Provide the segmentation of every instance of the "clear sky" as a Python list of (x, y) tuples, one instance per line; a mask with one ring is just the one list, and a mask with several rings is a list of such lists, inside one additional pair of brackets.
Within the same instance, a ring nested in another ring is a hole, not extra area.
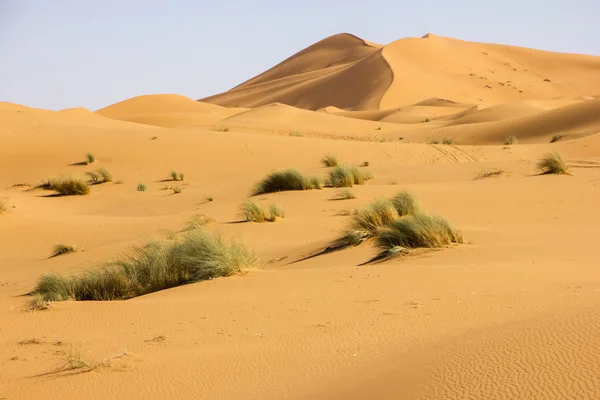
[(347, 32), (371, 41), (384, 44), (406, 36), (421, 36), (428, 33), (467, 40), (508, 44), (556, 51), (600, 55), (600, 0), (412, 0), (408, 1), (390, 0), (149, 0), (0, 0), (0, 101), (8, 101), (41, 108), (56, 109), (83, 106), (93, 110), (136, 95), (155, 93), (177, 93), (196, 99), (224, 91), (260, 73), (298, 51), (332, 34)]

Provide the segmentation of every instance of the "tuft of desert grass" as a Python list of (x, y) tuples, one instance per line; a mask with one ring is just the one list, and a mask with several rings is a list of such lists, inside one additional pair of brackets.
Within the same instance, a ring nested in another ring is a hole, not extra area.
[(256, 256), (239, 241), (225, 241), (219, 234), (212, 235), (202, 229), (195, 229), (184, 234), (170, 242), (152, 242), (145, 246), (133, 248), (126, 256), (119, 260), (105, 263), (81, 274), (69, 276), (55, 274), (43, 275), (39, 280), (32, 294), (44, 301), (85, 300), (107, 301), (111, 300), (126, 299), (181, 285), (238, 273), (255, 265), (257, 261)]
[(339, 161), (337, 157), (332, 155), (325, 155), (321, 162), (325, 167), (335, 167), (339, 165)]
[(404, 254), (409, 250), (419, 248), (438, 248), (449, 245), (453, 243), (463, 243), (462, 233), (451, 226), (449, 222), (442, 217), (419, 213), (419, 214), (407, 216), (390, 222), (386, 227), (377, 231), (375, 237), (375, 244), (381, 250), (380, 257), (392, 257)]
[(147, 190), (147, 185), (142, 183), (139, 183), (137, 186), (137, 191), (138, 191), (142, 192)]
[(4, 202), (2, 201), (0, 201), (0, 214), (2, 214), (8, 212), (8, 208)]
[(81, 250), (82, 249), (78, 246), (70, 244), (59, 244), (54, 246), (52, 251), (50, 257), (51, 258), (61, 255), (77, 252)]
[(362, 171), (355, 167), (349, 166), (338, 166), (329, 172), (329, 179), (331, 186), (336, 187), (353, 187), (353, 185), (360, 185), (364, 184), (366, 180), (372, 179), (372, 174), (366, 171)]
[(177, 186), (173, 186), (172, 188), (171, 186), (171, 190), (173, 190), (173, 194), (180, 194), (182, 191), (181, 187)]
[(95, 156), (91, 153), (87, 153), (86, 155), (86, 159), (85, 163), (89, 165), (90, 164), (94, 163), (96, 160)]
[(436, 139), (432, 139), (427, 143), (432, 144), (439, 144), (440, 142), (440, 141)]
[(363, 167), (368, 167), (370, 165), (369, 161), (364, 161), (362, 164)]
[(209, 196), (205, 199), (209, 202), (213, 202), (214, 200), (215, 199), (211, 196)]
[(184, 175), (183, 173), (179, 173), (175, 171), (172, 171), (171, 174), (171, 180), (176, 181), (183, 181), (184, 179)]
[(269, 207), (268, 220), (272, 222), (276, 221), (278, 217), (279, 218), (284, 218), (285, 214), (283, 209), (280, 205), (274, 204), (270, 204)]
[(267, 221), (267, 216), (265, 212), (262, 207), (255, 202), (250, 200), (246, 200), (240, 207), (239, 212), (244, 221), (261, 223)]
[(89, 177), (89, 181), (94, 184), (99, 183), (100, 181), (100, 176), (97, 172), (93, 171), (86, 172), (86, 175), (90, 176)]
[(47, 310), (51, 307), (51, 303), (43, 298), (43, 296), (39, 295), (34, 295), (30, 301), (28, 301), (24, 308), (25, 311), (38, 311)]
[(553, 143), (559, 140), (564, 136), (559, 134), (558, 135), (554, 135), (551, 140), (550, 143)]
[(481, 171), (474, 179), (479, 180), (492, 177), (498, 177), (504, 174), (506, 171), (500, 169), (494, 169), (496, 170)]
[(74, 178), (61, 178), (57, 179), (55, 178), (47, 181), (39, 185), (38, 188), (56, 191), (58, 194), (66, 196), (73, 195), (87, 195), (90, 191), (90, 187), (88, 183), (80, 179)]
[(291, 168), (286, 170), (272, 173), (256, 184), (250, 195), (254, 196), (261, 194), (286, 191), (320, 189), (322, 185), (319, 179), (307, 177), (303, 175), (295, 169)]
[(442, 144), (449, 145), (451, 145), (453, 143), (453, 139), (451, 138), (444, 138), (442, 142)]
[(352, 190), (348, 188), (342, 190), (332, 199), (337, 200), (357, 199), (356, 198), (356, 196)]
[(549, 153), (544, 157), (537, 163), (537, 167), (541, 172), (541, 174), (569, 174), (568, 168), (558, 153)]
[(112, 182), (113, 180), (112, 174), (105, 168), (101, 168), (97, 170), (97, 172), (103, 181), (101, 182)]
[(214, 221), (213, 219), (203, 214), (197, 214), (192, 216), (188, 222), (187, 222), (185, 227), (184, 230), (189, 231), (189, 230), (200, 229), (206, 225)]
[(505, 145), (513, 145), (517, 144), (517, 140), (516, 136), (508, 136), (504, 138), (503, 141)]
[(419, 207), (418, 202), (415, 196), (409, 192), (405, 191), (397, 194), (391, 199), (391, 203), (393, 204), (395, 209), (399, 216), (414, 215), (419, 212)]

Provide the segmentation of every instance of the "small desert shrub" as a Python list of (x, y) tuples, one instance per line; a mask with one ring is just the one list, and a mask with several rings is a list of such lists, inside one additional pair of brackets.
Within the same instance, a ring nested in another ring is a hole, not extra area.
[(171, 179), (175, 181), (183, 181), (184, 179), (184, 175), (183, 173), (179, 173), (175, 171), (172, 171), (171, 174)]
[(418, 201), (412, 193), (404, 191), (406, 192), (401, 192), (394, 196), (391, 201), (399, 216), (414, 215), (418, 213), (419, 211)]
[(333, 187), (352, 187), (354, 184), (361, 185), (368, 179), (372, 179), (372, 175), (368, 172), (364, 172), (359, 170), (355, 167), (345, 166), (338, 166), (329, 172), (329, 181)]
[(480, 172), (475, 178), (477, 180), (493, 177), (498, 177), (505, 173), (506, 171), (499, 169), (495, 170), (484, 171)]
[(79, 275), (67, 276), (53, 274), (42, 276), (31, 295), (37, 296), (35, 301), (94, 300), (109, 300), (126, 299), (177, 286), (222, 276), (227, 276), (240, 272), (244, 269), (254, 266), (257, 260), (253, 253), (240, 242), (233, 241), (227, 242), (217, 235), (211, 235), (200, 228), (188, 232), (172, 242), (163, 243), (155, 242), (142, 247), (136, 247), (123, 259), (108, 263)]
[(199, 229), (208, 224), (214, 221), (213, 219), (203, 214), (199, 214), (192, 216), (185, 226), (185, 231), (190, 230)]
[(352, 220), (349, 227), (340, 238), (336, 240), (330, 248), (333, 249), (340, 249), (351, 246), (357, 246), (374, 236), (377, 230), (385, 226), (394, 219), (398, 218), (398, 214), (392, 202), (388, 200), (379, 200), (361, 209), (355, 210), (352, 215)]
[(370, 165), (369, 161), (364, 161), (362, 165), (364, 167), (368, 167)]
[(88, 183), (80, 179), (72, 178), (63, 178), (59, 179), (52, 179), (43, 184), (39, 186), (45, 189), (53, 190), (57, 192), (61, 195), (69, 196), (70, 195), (85, 195), (90, 192), (90, 188)]
[(272, 222), (276, 221), (277, 218), (284, 218), (284, 212), (282, 207), (278, 205), (274, 204), (270, 204), (269, 207), (269, 213), (268, 220)]
[(139, 183), (137, 186), (137, 191), (138, 191), (142, 192), (147, 190), (147, 185), (145, 184)]
[(54, 246), (52, 252), (50, 256), (50, 258), (65, 254), (72, 253), (76, 252), (81, 250), (80, 247), (74, 245), (66, 244), (60, 244)]
[(330, 155), (326, 155), (321, 161), (322, 164), (326, 167), (335, 167), (339, 165), (339, 161), (336, 156)]
[(284, 191), (301, 190), (309, 190), (322, 187), (319, 178), (310, 178), (303, 175), (295, 169), (291, 168), (283, 171), (275, 172), (270, 174), (256, 185), (251, 194), (253, 196), (261, 194)]
[(550, 153), (543, 158), (538, 162), (537, 167), (541, 172), (543, 174), (569, 174), (568, 168), (558, 153)]
[(517, 138), (514, 136), (508, 136), (503, 139), (504, 144), (507, 145), (512, 145), (517, 144)]
[(553, 143), (559, 140), (564, 136), (562, 135), (554, 135), (551, 140), (550, 143)]
[(105, 168), (101, 168), (97, 170), (97, 172), (100, 176), (101, 177), (103, 182), (111, 182), (113, 181), (112, 174)]
[(0, 201), (0, 214), (6, 213), (8, 210), (8, 209), (4, 202)]
[(444, 138), (442, 142), (442, 144), (449, 145), (451, 145), (453, 143), (453, 139), (451, 138)]
[(386, 228), (378, 230), (375, 237), (375, 242), (377, 246), (381, 251), (380, 257), (390, 257), (402, 254), (411, 249), (420, 248), (439, 248), (454, 243), (462, 243), (462, 233), (451, 226), (444, 218), (422, 214), (417, 214), (398, 219), (389, 223)]
[(340, 191), (334, 198), (335, 200), (339, 200), (356, 199), (356, 195), (351, 190), (347, 188)]
[(173, 186), (172, 188), (171, 186), (171, 190), (173, 190), (173, 194), (180, 194), (182, 191), (181, 187), (177, 186)]
[(93, 154), (89, 153), (86, 154), (86, 159), (85, 163), (87, 164), (91, 164), (95, 162), (96, 160), (95, 156)]

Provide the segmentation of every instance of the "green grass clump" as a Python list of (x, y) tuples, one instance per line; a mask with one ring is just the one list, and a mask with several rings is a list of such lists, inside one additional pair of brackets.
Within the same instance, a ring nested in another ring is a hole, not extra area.
[(564, 136), (562, 135), (558, 134), (560, 135), (554, 135), (551, 140), (550, 143), (553, 143), (559, 140)]
[(368, 172), (364, 172), (357, 169), (359, 168), (348, 166), (338, 166), (329, 172), (329, 179), (331, 186), (336, 187), (351, 187), (356, 184), (357, 185), (362, 185), (367, 179), (372, 179), (372, 175)]
[(184, 179), (184, 175), (183, 173), (179, 173), (175, 171), (172, 171), (171, 174), (171, 180), (176, 181), (183, 181)]
[(503, 139), (504, 144), (507, 145), (513, 145), (517, 144), (517, 140), (516, 136), (508, 136)]
[(412, 193), (404, 191), (399, 193), (392, 198), (391, 201), (399, 216), (414, 215), (419, 212), (419, 207), (418, 202), (416, 198)]
[(87, 182), (80, 179), (74, 178), (64, 178), (56, 179), (47, 180), (48, 181), (38, 186), (38, 187), (50, 190), (56, 191), (58, 194), (66, 196), (75, 195), (87, 195), (90, 191), (90, 187)]
[(96, 300), (111, 300), (126, 299), (181, 285), (234, 274), (255, 265), (257, 260), (253, 253), (240, 242), (223, 240), (219, 235), (211, 235), (200, 228), (188, 232), (171, 242), (164, 243), (154, 242), (142, 247), (136, 247), (123, 259), (108, 263), (79, 275), (68, 276), (53, 274), (42, 276), (31, 294), (35, 296), (33, 301)]
[(138, 191), (142, 192), (147, 190), (147, 185), (142, 183), (139, 183), (137, 186), (137, 191)]
[(347, 188), (342, 190), (332, 199), (339, 200), (356, 199), (356, 195), (349, 189)]
[(60, 244), (54, 246), (51, 254), (50, 257), (51, 258), (61, 255), (71, 253), (73, 253), (81, 250), (81, 248), (75, 245), (65, 244)]
[(291, 168), (286, 170), (272, 173), (256, 184), (251, 194), (253, 196), (261, 194), (284, 191), (303, 190), (320, 189), (322, 185), (318, 178), (310, 178), (303, 175), (295, 169)]
[(538, 162), (537, 167), (541, 172), (541, 174), (569, 174), (568, 168), (558, 153), (550, 153), (543, 158)]
[(89, 165), (90, 164), (94, 163), (96, 160), (95, 156), (93, 154), (89, 153), (86, 154), (86, 159), (85, 163)]
[(267, 221), (271, 222), (275, 222), (279, 218), (284, 218), (284, 212), (281, 206), (274, 204), (270, 204), (268, 212), (266, 212), (260, 205), (250, 200), (246, 200), (240, 207), (240, 214), (244, 221), (261, 223)]
[(451, 226), (444, 218), (421, 213), (415, 215), (407, 216), (396, 220), (389, 223), (386, 228), (378, 230), (375, 236), (375, 242), (377, 247), (381, 250), (380, 257), (391, 257), (403, 254), (412, 249), (419, 248), (439, 248), (454, 243), (463, 243), (462, 233)]
[(453, 139), (451, 138), (444, 138), (442, 142), (442, 144), (449, 145), (451, 145), (453, 143)]
[(339, 165), (339, 161), (337, 157), (332, 155), (326, 155), (321, 161), (322, 164), (326, 167), (335, 167)]

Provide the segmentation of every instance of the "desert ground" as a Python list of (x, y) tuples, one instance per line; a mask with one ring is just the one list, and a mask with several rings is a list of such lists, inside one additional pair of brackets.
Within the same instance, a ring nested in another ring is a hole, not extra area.
[[(345, 33), (324, 39), (260, 75), (224, 93), (198, 100), (174, 94), (142, 95), (93, 111), (82, 108), (53, 111), (0, 102), (0, 253), (0, 399), (433, 399), (600, 399), (600, 375), (600, 57), (549, 52), (503, 45), (468, 42), (434, 35), (404, 39), (382, 46)], [(32, 292), (43, 274), (79, 275), (151, 241), (176, 240), (188, 221), (201, 213), (213, 221), (198, 229), (240, 240), (258, 256), (258, 263), (242, 273), (191, 283), (124, 300), (102, 301), (52, 301), (31, 310)], [(354, 211), (403, 191), (413, 192), (423, 210), (446, 218), (464, 237), (463, 243), (412, 251), (397, 258), (372, 261), (378, 251), (373, 241), (322, 253), (348, 227)], [(325, 179), (332, 168), (320, 164), (327, 153), (374, 178), (351, 188), (356, 199), (335, 200), (341, 188), (286, 191), (249, 196), (256, 183), (272, 172), (290, 168)], [(62, 196), (35, 186), (52, 177), (90, 178), (101, 167), (111, 172), (113, 181), (92, 185), (88, 195)], [(243, 222), (239, 214), (240, 205), (250, 198), (265, 208), (270, 203), (280, 204), (286, 215), (272, 223)], [(549, 153), (559, 153), (568, 168), (568, 174), (542, 174), (536, 164)], [(50, 258), (54, 245), (73, 244), (81, 250)], [(182, 181), (170, 181), (171, 170), (186, 174)], [(86, 163), (86, 153), (94, 154), (94, 163)]]

